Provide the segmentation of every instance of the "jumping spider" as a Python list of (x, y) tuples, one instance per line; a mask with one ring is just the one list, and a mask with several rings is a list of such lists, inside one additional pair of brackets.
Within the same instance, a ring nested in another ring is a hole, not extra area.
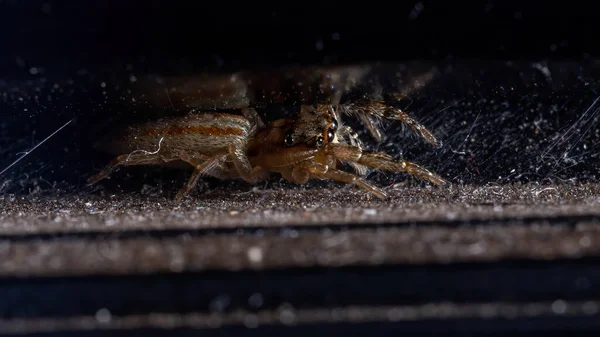
[[(129, 127), (128, 131), (113, 143), (113, 151), (120, 154), (100, 172), (88, 180), (91, 185), (108, 176), (112, 170), (118, 166), (164, 164), (175, 162), (184, 162), (195, 168), (188, 182), (176, 195), (177, 200), (181, 199), (195, 184), (203, 174), (223, 179), (233, 179), (240, 178), (251, 184), (267, 179), (271, 172), (278, 172), (287, 180), (301, 185), (312, 179), (329, 179), (358, 186), (381, 198), (388, 196), (383, 190), (364, 180), (360, 175), (368, 168), (393, 172), (405, 172), (427, 180), (437, 185), (448, 184), (443, 178), (414, 163), (403, 160), (394, 160), (389, 154), (365, 151), (350, 128), (338, 125), (337, 115), (341, 112), (373, 115), (386, 118), (392, 116), (388, 111), (395, 111), (394, 117), (406, 123), (431, 144), (438, 143), (434, 136), (425, 128), (405, 113), (377, 102), (334, 106), (325, 104), (311, 105), (302, 105), (296, 118), (277, 119), (266, 126), (253, 108), (242, 109), (243, 116), (225, 113), (207, 112), (194, 112), (182, 117), (172, 117)], [(359, 175), (338, 169), (340, 163), (349, 163)], [(158, 144), (158, 149), (153, 151), (139, 149), (156, 149)]]

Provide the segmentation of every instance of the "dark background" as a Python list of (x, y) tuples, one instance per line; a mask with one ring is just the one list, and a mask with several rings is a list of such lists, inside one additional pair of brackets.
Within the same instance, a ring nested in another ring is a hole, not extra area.
[[(26, 65), (43, 66), (56, 71), (67, 69), (94, 68), (119, 64), (134, 64), (139, 71), (162, 69), (166, 72), (184, 72), (193, 69), (238, 69), (242, 67), (273, 66), (294, 62), (305, 63), (376, 61), (380, 60), (399, 61), (419, 59), (445, 60), (449, 58), (486, 59), (578, 58), (596, 54), (599, 48), (595, 42), (597, 20), (593, 7), (585, 2), (551, 3), (508, 1), (453, 2), (441, 1), (375, 1), (356, 3), (330, 1), (271, 3), (260, 5), (233, 2), (151, 1), (94, 1), (76, 4), (68, 1), (5, 1), (1, 13), (3, 50), (0, 64), (3, 76), (21, 74), (15, 58), (20, 57)], [(318, 41), (322, 41), (322, 48), (315, 48)]]

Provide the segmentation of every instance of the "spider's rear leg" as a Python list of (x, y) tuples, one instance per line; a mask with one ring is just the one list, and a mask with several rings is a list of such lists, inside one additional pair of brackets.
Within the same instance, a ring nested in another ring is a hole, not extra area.
[(349, 103), (338, 106), (341, 112), (351, 115), (358, 115), (376, 140), (379, 141), (383, 138), (381, 130), (379, 128), (377, 119), (388, 119), (397, 120), (407, 125), (417, 134), (421, 137), (428, 143), (437, 147), (441, 147), (442, 143), (423, 125), (407, 113), (398, 108), (376, 101), (359, 103)]
[(115, 158), (98, 173), (88, 178), (88, 184), (92, 185), (109, 176), (114, 170), (120, 166), (150, 165), (156, 165), (163, 164), (174, 161), (181, 160), (179, 157), (165, 157), (152, 153), (133, 153), (129, 154), (124, 154)]
[(205, 174), (212, 175), (216, 177), (222, 176), (226, 176), (228, 172), (223, 170), (222, 166), (228, 158), (233, 162), (235, 169), (235, 174), (228, 176), (238, 176), (249, 183), (255, 183), (265, 179), (268, 177), (269, 172), (258, 166), (252, 167), (248, 159), (241, 149), (232, 146), (222, 152), (212, 156), (205, 160), (200, 161), (186, 158), (182, 159), (195, 167), (194, 171), (188, 182), (178, 193), (174, 199), (179, 200), (195, 186), (199, 178)]
[[(175, 161), (182, 161), (196, 168), (195, 169), (187, 184), (178, 192), (176, 199), (180, 199), (186, 193), (195, 185), (199, 177), (209, 169), (219, 162), (220, 156), (216, 156), (201, 160), (202, 159), (189, 157), (181, 154), (167, 157), (153, 153), (143, 151), (140, 153), (133, 153), (120, 155), (111, 161), (102, 171), (88, 179), (88, 184), (94, 184), (105, 178), (113, 171), (120, 166), (151, 165), (160, 165)], [(221, 156), (225, 156), (229, 153), (225, 153)]]
[(254, 183), (266, 178), (269, 174), (265, 170), (259, 167), (251, 167), (246, 157), (234, 148), (231, 148), (209, 157), (202, 156), (202, 158), (192, 157), (182, 153), (168, 157), (147, 152), (124, 154), (117, 157), (102, 169), (102, 171), (88, 179), (89, 185), (94, 184), (107, 177), (115, 169), (120, 166), (149, 165), (160, 165), (175, 161), (182, 161), (194, 167), (194, 171), (185, 186), (180, 189), (174, 199), (179, 200), (186, 194), (196, 185), (198, 180), (202, 175), (207, 174), (211, 175), (212, 171), (218, 172), (222, 163), (224, 163), (229, 157), (233, 161), (236, 169), (236, 174), (247, 182)]
[(342, 144), (330, 144), (327, 149), (327, 153), (339, 160), (350, 163), (353, 162), (372, 168), (379, 170), (398, 173), (405, 172), (420, 178), (425, 179), (439, 186), (446, 186), (450, 183), (438, 175), (417, 164), (404, 160), (395, 160), (389, 155), (384, 153), (363, 151), (361, 148)]
[(205, 160), (199, 161), (195, 159), (187, 158), (184, 160), (191, 165), (195, 167), (193, 172), (188, 181), (178, 192), (174, 200), (179, 200), (183, 198), (197, 183), (198, 179), (204, 174), (210, 173), (210, 172), (215, 166), (219, 166), (221, 164), (226, 160), (228, 153), (227, 152), (215, 155)]

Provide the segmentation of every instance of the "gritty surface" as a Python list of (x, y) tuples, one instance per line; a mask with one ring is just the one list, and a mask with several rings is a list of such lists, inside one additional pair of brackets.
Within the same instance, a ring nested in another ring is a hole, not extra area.
[[(600, 189), (595, 183), (584, 184), (455, 186), (450, 188), (399, 186), (389, 188), (389, 200), (376, 199), (361, 190), (333, 184), (327, 187), (291, 188), (217, 188), (205, 193), (195, 193), (179, 203), (165, 195), (88, 193), (56, 197), (5, 195), (0, 197), (0, 279), (75, 277), (81, 280), (97, 277), (125, 277), (135, 275), (152, 278), (156, 275), (183, 275), (187, 272), (198, 273), (198, 282), (202, 282), (203, 272), (221, 271), (233, 273), (285, 269), (301, 270), (313, 267), (335, 268), (339, 267), (400, 265), (421, 266), (483, 263), (488, 265), (513, 259), (552, 262), (600, 256)], [(383, 306), (374, 298), (372, 304), (335, 307), (291, 308), (269, 309), (247, 312), (242, 309), (224, 312), (203, 311), (165, 312), (148, 307), (148, 311), (114, 314), (104, 307), (102, 295), (94, 299), (96, 314), (44, 316), (29, 315), (0, 318), (0, 333), (14, 333), (108, 329), (125, 330), (143, 328), (181, 328), (210, 329), (231, 325), (254, 327), (261, 325), (290, 325), (341, 322), (379, 322), (420, 321), (434, 318), (444, 320), (563, 316), (589, 317), (592, 323), (597, 317), (599, 305), (596, 298), (561, 299), (548, 296), (544, 301), (506, 302), (501, 293), (491, 303), (434, 301), (418, 304), (393, 303)], [(27, 289), (16, 283), (3, 290), (27, 297)], [(595, 276), (583, 274), (573, 282), (594, 284)], [(11, 306), (36, 308), (13, 299)], [(227, 290), (236, 296), (238, 284)], [(67, 303), (80, 300), (61, 298)], [(41, 282), (40, 287), (54, 287)]]
[(386, 200), (380, 200), (360, 190), (332, 185), (327, 188), (293, 188), (237, 190), (228, 188), (219, 188), (204, 194), (191, 196), (180, 202), (164, 196), (149, 196), (137, 194), (91, 195), (86, 194), (54, 197), (28, 197), (9, 195), (0, 196), (0, 235), (5, 236), (25, 234), (68, 232), (119, 232), (131, 230), (180, 230), (257, 227), (377, 224), (406, 224), (422, 222), (438, 222), (483, 221), (540, 217), (600, 215), (600, 186), (590, 183), (573, 185), (510, 185), (464, 186), (447, 188), (427, 187), (399, 187), (387, 190), (391, 197)]
[(359, 190), (291, 189), (238, 191), (219, 189), (205, 195), (189, 197), (181, 203), (160, 196), (122, 195), (103, 196), (93, 195), (67, 196), (58, 198), (5, 196), (0, 207), (0, 275), (19, 275), (23, 276), (116, 274), (213, 270), (235, 270), (285, 267), (336, 266), (359, 264), (462, 262), (469, 261), (493, 261), (509, 258), (545, 259), (578, 257), (600, 253), (600, 189), (594, 184), (552, 186), (521, 185), (439, 188), (406, 187), (390, 190), (392, 197), (388, 200), (376, 199)]

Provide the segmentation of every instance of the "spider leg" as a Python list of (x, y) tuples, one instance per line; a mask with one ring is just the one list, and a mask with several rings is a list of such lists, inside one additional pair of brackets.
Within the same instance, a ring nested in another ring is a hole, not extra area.
[(179, 190), (174, 200), (179, 200), (183, 198), (197, 183), (198, 179), (204, 174), (210, 172), (213, 168), (226, 160), (228, 153), (223, 153), (208, 158), (208, 159), (201, 161), (194, 159), (186, 159), (185, 161), (194, 166), (194, 170), (186, 185)]
[(306, 161), (300, 163), (294, 167), (291, 173), (291, 177), (293, 181), (300, 184), (305, 183), (311, 178), (324, 179), (329, 179), (357, 186), (370, 192), (382, 199), (386, 199), (387, 195), (384, 191), (377, 187), (372, 185), (360, 177), (354, 174), (336, 169), (332, 169), (326, 165), (312, 161)]
[(195, 167), (194, 171), (188, 182), (177, 194), (176, 200), (181, 199), (190, 189), (194, 187), (201, 175), (206, 174), (212, 175), (217, 177), (234, 176), (222, 170), (221, 166), (228, 158), (233, 162), (235, 169), (235, 173), (244, 180), (249, 183), (256, 183), (267, 178), (269, 173), (267, 170), (257, 166), (253, 168), (243, 150), (235, 146), (231, 146), (225, 151), (200, 162), (194, 159), (183, 159)]
[(400, 160), (394, 161), (389, 155), (381, 153), (363, 153), (363, 154), (358, 162), (367, 166), (381, 170), (393, 172), (405, 172), (417, 177), (427, 180), (439, 186), (445, 186), (449, 184), (448, 182), (438, 175), (417, 164), (404, 160)]
[(361, 122), (367, 129), (370, 134), (374, 137), (377, 142), (381, 142), (384, 138), (384, 134), (381, 128), (381, 121), (375, 116), (365, 114), (361, 113), (358, 113), (358, 116)]
[(350, 115), (358, 115), (362, 122), (366, 125), (370, 132), (377, 141), (381, 141), (383, 137), (382, 133), (377, 124), (377, 120), (381, 118), (397, 120), (407, 125), (417, 134), (430, 144), (438, 147), (442, 147), (442, 142), (437, 139), (428, 129), (408, 114), (400, 109), (377, 101), (359, 103), (348, 103), (343, 105), (339, 105), (339, 109), (343, 112)]
[(344, 125), (338, 129), (337, 136), (341, 137), (342, 143), (346, 143), (346, 142), (352, 146), (363, 147), (363, 144), (358, 135), (350, 126)]
[(133, 153), (131, 154), (127, 154), (121, 155), (115, 158), (98, 173), (88, 178), (88, 184), (92, 185), (104, 179), (118, 167), (121, 166), (147, 165), (162, 164), (182, 159), (179, 157), (166, 157), (159, 155), (148, 153)]
[(247, 158), (239, 148), (233, 147), (222, 152), (212, 156), (199, 158), (191, 157), (185, 154), (179, 154), (168, 157), (147, 152), (126, 154), (120, 155), (114, 159), (97, 174), (90, 177), (87, 182), (92, 185), (107, 177), (115, 169), (120, 166), (125, 166), (163, 164), (174, 161), (183, 161), (194, 167), (194, 171), (185, 186), (179, 190), (176, 196), (176, 200), (179, 200), (195, 186), (199, 178), (204, 174), (210, 174), (214, 170), (218, 171), (219, 166), (228, 158), (232, 160), (239, 177), (250, 183), (255, 183), (268, 177), (268, 172), (260, 167), (256, 167), (252, 168)]
[[(340, 143), (344, 144), (348, 144), (355, 147), (363, 148), (363, 144), (358, 136), (350, 126), (341, 126), (338, 130), (337, 134), (340, 138)], [(368, 168), (355, 162), (349, 162), (349, 165), (353, 167), (356, 172), (360, 175), (363, 175), (367, 173)]]
[(246, 108), (242, 110), (242, 112), (245, 118), (250, 121), (251, 125), (252, 125), (257, 129), (261, 129), (265, 128), (265, 124), (254, 108)]
[(388, 154), (377, 152), (370, 152), (364, 151), (360, 148), (343, 144), (329, 144), (327, 150), (328, 154), (342, 161), (353, 162), (370, 167), (375, 169), (392, 172), (405, 172), (420, 178), (425, 179), (437, 185), (444, 186), (450, 184), (438, 175), (414, 163), (404, 160), (395, 160)]
[(243, 148), (233, 146), (229, 148), (229, 156), (233, 162), (236, 170), (240, 177), (247, 182), (253, 184), (261, 181), (267, 178), (270, 172), (266, 170), (259, 166), (252, 167), (252, 165), (249, 160)]

